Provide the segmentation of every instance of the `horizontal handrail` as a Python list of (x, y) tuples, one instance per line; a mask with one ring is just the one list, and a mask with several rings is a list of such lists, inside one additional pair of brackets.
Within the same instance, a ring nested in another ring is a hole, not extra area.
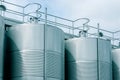
[[(68, 21), (73, 22), (72, 20), (67, 19), (60, 17), (50, 14), (48, 14), (46, 15), (51, 16), (57, 18)], [(38, 13), (40, 13), (45, 14), (45, 12), (38, 11)]]
[(86, 18), (79, 18), (73, 21), (74, 22), (81, 20), (86, 20), (86, 22), (82, 24), (84, 25), (88, 24), (90, 21), (90, 19)]
[(25, 8), (29, 6), (34, 4), (39, 5), (40, 9), (42, 7), (41, 4), (37, 3), (30, 3), (26, 5), (22, 8)]
[(24, 6), (19, 5), (12, 3), (5, 1), (0, 0), (2, 2), (13, 5), (19, 7), (24, 8)]

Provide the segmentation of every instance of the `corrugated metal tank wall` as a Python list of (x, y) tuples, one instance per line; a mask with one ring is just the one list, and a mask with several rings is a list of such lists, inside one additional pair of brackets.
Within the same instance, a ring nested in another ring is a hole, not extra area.
[(6, 69), (5, 73), (6, 77), (6, 80), (10, 79), (11, 80), (64, 80), (64, 34), (62, 30), (52, 26), (48, 25), (45, 28), (45, 25), (41, 24), (34, 24), (30, 23), (32, 24), (24, 24), (13, 26), (9, 28), (8, 27), (8, 31), (6, 31), (6, 52), (6, 58), (5, 65)]
[(120, 80), (120, 48), (116, 49), (113, 49), (112, 52), (112, 58), (113, 62), (112, 60), (113, 64), (113, 80)]
[(94, 38), (86, 38), (82, 37), (80, 38), (75, 38), (66, 40), (66, 47), (65, 45), (66, 50), (65, 54), (66, 62), (66, 80), (112, 80), (112, 69), (111, 52), (111, 45), (109, 40), (106, 40)]
[(0, 80), (3, 80), (3, 66), (4, 58), (3, 60), (4, 56), (4, 21), (3, 17), (0, 16)]

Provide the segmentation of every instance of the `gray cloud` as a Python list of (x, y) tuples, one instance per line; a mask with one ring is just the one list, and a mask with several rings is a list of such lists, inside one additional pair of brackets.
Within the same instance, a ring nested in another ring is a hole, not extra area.
[(120, 0), (53, 0), (49, 2), (51, 3), (49, 4), (48, 4), (52, 9), (52, 10), (56, 12), (56, 15), (62, 15), (64, 17), (71, 19), (75, 19), (81, 17), (87, 17), (91, 19), (91, 23), (89, 24), (93, 25), (97, 25), (95, 24), (99, 22), (100, 24), (101, 22), (101, 27), (107, 29), (116, 31), (114, 30), (116, 30), (120, 29), (119, 24), (120, 26), (120, 15), (119, 17), (120, 11), (120, 4), (119, 6)]

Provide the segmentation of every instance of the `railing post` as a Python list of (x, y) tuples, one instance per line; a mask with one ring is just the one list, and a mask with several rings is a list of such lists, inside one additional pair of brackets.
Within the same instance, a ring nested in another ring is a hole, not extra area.
[(112, 42), (113, 40), (113, 46), (114, 44), (114, 33), (112, 33), (112, 38), (113, 36)]
[(57, 28), (57, 18), (55, 16), (55, 25)]
[(24, 14), (25, 16), (24, 7), (23, 9), (23, 23), (24, 21)]
[(97, 26), (98, 30), (97, 28), (98, 39), (99, 38), (100, 28), (100, 24), (98, 22)]
[(44, 80), (46, 80), (46, 33), (47, 21), (47, 8), (45, 8), (45, 20), (44, 33), (44, 41), (45, 39), (44, 44), (44, 75), (43, 73), (44, 77)]
[(74, 37), (74, 22), (72, 20), (72, 33)]

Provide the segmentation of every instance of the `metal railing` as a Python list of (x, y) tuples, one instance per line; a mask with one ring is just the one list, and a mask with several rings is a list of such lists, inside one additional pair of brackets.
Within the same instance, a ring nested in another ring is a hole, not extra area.
[[(38, 17), (40, 21), (40, 22), (44, 22), (45, 24), (45, 20), (46, 21), (48, 22), (46, 23), (60, 28), (64, 30), (64, 32), (69, 34), (76, 35), (77, 35), (77, 33), (81, 30), (83, 30), (85, 26), (89, 27), (90, 30), (93, 29), (93, 31), (89, 32), (88, 33), (90, 37), (91, 35), (97, 37), (99, 37), (99, 32), (105, 32), (106, 34), (105, 33), (104, 38), (106, 38), (112, 40), (112, 42), (113, 46), (116, 42), (120, 42), (120, 38), (117, 36), (118, 37), (114, 36), (119, 33), (120, 35), (120, 30), (116, 31), (111, 31), (103, 29), (100, 28), (99, 24), (95, 27), (88, 24), (91, 21), (87, 18), (79, 18), (75, 20), (71, 20), (57, 16), (50, 14), (40, 11), (41, 7), (42, 7), (41, 4), (37, 3), (30, 3), (24, 6), (23, 6), (16, 4), (1, 0), (0, 1), (1, 1), (1, 5), (5, 5), (7, 8), (7, 5), (12, 6), (14, 6), (21, 9), (21, 11), (18, 11), (18, 8), (17, 10), (13, 9), (6, 8), (6, 11), (0, 11), (5, 13), (0, 15), (2, 15), (2, 16), (10, 18), (18, 20), (23, 22), (27, 22), (28, 21), (27, 18), (30, 17)], [(34, 5), (38, 6), (37, 9), (36, 8), (34, 12), (28, 12), (26, 13), (25, 11), (27, 7), (32, 6), (30, 5)], [(80, 21), (80, 20), (84, 20), (87, 22), (83, 23), (83, 25), (78, 26), (74, 25)], [(32, 15), (31, 13), (35, 13), (37, 15)], [(10, 15), (14, 15), (17, 17), (13, 17)], [(47, 21), (45, 17), (45, 16), (46, 14), (47, 16)], [(94, 32), (96, 31), (96, 33), (92, 33)], [(108, 35), (109, 34), (111, 35)]]

